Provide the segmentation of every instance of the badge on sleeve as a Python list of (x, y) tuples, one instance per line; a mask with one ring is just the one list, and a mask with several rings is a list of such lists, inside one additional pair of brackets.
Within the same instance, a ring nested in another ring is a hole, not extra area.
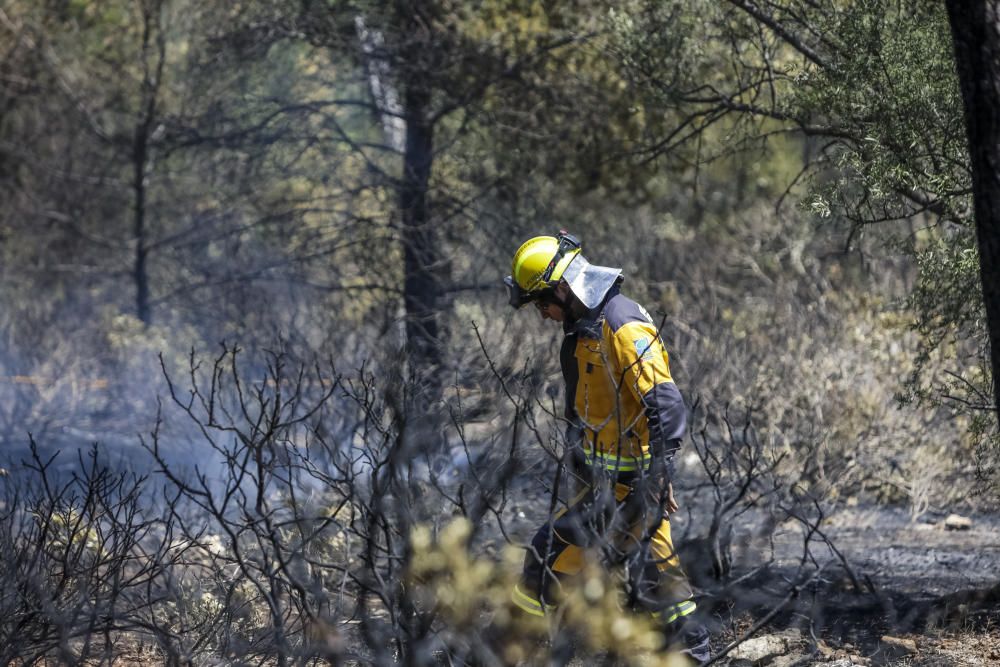
[(653, 358), (652, 343), (648, 338), (643, 337), (633, 340), (638, 358), (642, 360), (649, 360)]

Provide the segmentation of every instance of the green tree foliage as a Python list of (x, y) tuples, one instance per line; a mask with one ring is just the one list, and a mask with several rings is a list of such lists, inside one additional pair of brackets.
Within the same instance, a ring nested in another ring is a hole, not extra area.
[[(694, 10), (699, 20), (676, 20), (684, 11), (679, 4), (637, 5), (617, 22), (625, 45), (623, 65), (665, 104), (684, 111), (691, 124), (729, 123), (731, 140), (722, 146), (747, 147), (786, 133), (800, 137), (806, 162), (800, 178), (809, 189), (804, 202), (820, 219), (832, 217), (850, 224), (847, 249), (856, 249), (875, 223), (894, 223), (888, 233), (917, 257), (918, 274), (909, 302), (917, 315), (916, 327), (923, 335), (923, 360), (908, 384), (909, 396), (949, 405), (974, 417), (974, 431), (986, 446), (997, 430), (979, 418), (993, 407), (987, 329), (985, 325), (971, 203), (971, 175), (951, 37), (944, 5), (874, 0), (846, 3), (773, 2), (755, 3), (733, 0), (727, 3), (705, 3)], [(928, 359), (947, 342), (945, 350), (956, 358), (947, 379), (930, 371), (919, 372)], [(665, 140), (648, 148), (665, 155), (673, 145)], [(671, 62), (695, 61), (672, 70)]]
[(438, 382), (449, 356), (445, 320), (455, 293), (497, 283), (483, 279), (483, 265), (503, 263), (512, 245), (546, 212), (534, 212), (529, 220), (495, 220), (507, 203), (522, 213), (520, 187), (537, 179), (575, 183), (578, 190), (616, 180), (619, 191), (634, 189), (636, 180), (614, 164), (615, 147), (634, 142), (639, 114), (622, 94), (627, 84), (607, 57), (607, 7), (599, 3), (553, 4), (500, 2), (471, 5), (453, 2), (395, 3), (307, 3), (298, 7), (261, 2), (238, 5), (220, 25), (212, 41), (224, 56), (263, 63), (290, 51), (302, 53), (312, 69), (295, 92), (289, 91), (273, 112), (314, 125), (308, 149), (314, 173), (304, 181), (316, 184), (336, 167), (317, 155), (333, 146), (360, 164), (357, 188), (379, 203), (359, 221), (378, 251), (352, 262), (365, 289), (380, 281), (388, 288), (382, 294), (367, 290), (378, 317), (394, 321), (401, 305), (405, 314), (405, 336), (391, 338), (393, 346), (406, 342), (429, 385)]

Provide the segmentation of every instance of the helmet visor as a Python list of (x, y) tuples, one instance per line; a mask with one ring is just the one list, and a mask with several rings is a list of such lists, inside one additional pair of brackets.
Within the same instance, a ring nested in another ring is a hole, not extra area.
[(509, 305), (517, 310), (533, 300), (533, 296), (529, 293), (521, 289), (512, 276), (509, 275), (504, 278), (504, 284), (507, 292)]

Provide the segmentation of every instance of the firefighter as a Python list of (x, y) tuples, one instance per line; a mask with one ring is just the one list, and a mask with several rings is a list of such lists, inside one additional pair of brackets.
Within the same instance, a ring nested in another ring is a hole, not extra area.
[(677, 510), (671, 483), (672, 463), (686, 428), (686, 407), (670, 373), (668, 357), (656, 324), (643, 307), (620, 293), (622, 270), (589, 264), (576, 237), (562, 231), (558, 236), (539, 236), (524, 242), (513, 257), (512, 274), (505, 279), (510, 305), (516, 308), (533, 303), (542, 319), (562, 323), (565, 335), (559, 355), (566, 388), (567, 445), (582, 461), (583, 490), (561, 511), (538, 530), (525, 557), (523, 576), (512, 592), (512, 601), (529, 614), (544, 616), (558, 603), (560, 585), (584, 567), (585, 550), (598, 550), (606, 563), (622, 566), (627, 576), (627, 601), (631, 608), (652, 614), (660, 623), (668, 643), (700, 663), (709, 659), (708, 633), (692, 614), (696, 608), (693, 593), (672, 544), (668, 514)]

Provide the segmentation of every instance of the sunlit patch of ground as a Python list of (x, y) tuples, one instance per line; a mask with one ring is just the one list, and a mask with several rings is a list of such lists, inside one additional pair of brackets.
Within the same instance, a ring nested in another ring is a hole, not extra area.
[(936, 638), (917, 637), (919, 649), (917, 654), (911, 658), (893, 663), (893, 667), (954, 667), (975, 667), (1000, 665), (1000, 627), (993, 627), (977, 631), (963, 631)]

